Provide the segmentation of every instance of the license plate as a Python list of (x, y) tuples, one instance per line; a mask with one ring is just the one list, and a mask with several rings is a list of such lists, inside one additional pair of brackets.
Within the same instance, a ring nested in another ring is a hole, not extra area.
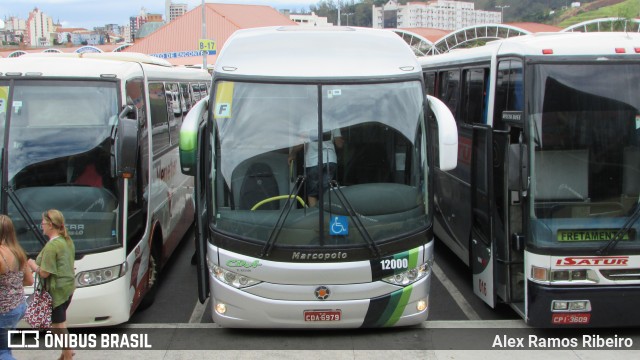
[(304, 321), (341, 321), (341, 310), (308, 310), (304, 312)]
[(590, 320), (590, 313), (558, 313), (556, 314), (552, 314), (552, 324), (585, 324), (583, 325), (589, 324)]

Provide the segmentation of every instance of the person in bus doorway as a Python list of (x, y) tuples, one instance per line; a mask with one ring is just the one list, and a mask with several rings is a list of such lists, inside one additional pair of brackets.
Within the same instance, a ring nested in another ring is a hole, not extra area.
[[(28, 264), (32, 271), (45, 280), (45, 284), (52, 298), (52, 331), (56, 334), (68, 334), (66, 323), (66, 312), (70, 304), (75, 288), (75, 274), (74, 270), (75, 248), (73, 241), (68, 234), (65, 225), (65, 221), (62, 213), (54, 208), (43, 212), (41, 225), (44, 233), (49, 239), (35, 260), (29, 259)], [(74, 354), (73, 350), (69, 348), (63, 348), (59, 360), (71, 360)]]
[(8, 346), (8, 331), (15, 329), (18, 323), (23, 316), (26, 310), (26, 305), (24, 293), (24, 286), (29, 286), (33, 284), (34, 280), (33, 275), (28, 266), (26, 253), (17, 240), (14, 226), (10, 218), (5, 215), (0, 215), (0, 327), (0, 360), (14, 360), (12, 353)]
[[(300, 133), (303, 144), (297, 145), (290, 149), (288, 159), (290, 166), (295, 159), (298, 152), (304, 147), (304, 149), (307, 197), (307, 202), (310, 207), (316, 206), (320, 187), (320, 181), (325, 187), (334, 178), (337, 167), (337, 161), (336, 148), (341, 149), (344, 145), (344, 140), (338, 127), (332, 130), (323, 134), (322, 145), (322, 152), (323, 156), (322, 163), (322, 169), (319, 169), (318, 162), (318, 142), (317, 129), (313, 129)], [(316, 122), (316, 116), (307, 116), (304, 120), (311, 119)], [(302, 124), (310, 124), (313, 122), (303, 121)]]

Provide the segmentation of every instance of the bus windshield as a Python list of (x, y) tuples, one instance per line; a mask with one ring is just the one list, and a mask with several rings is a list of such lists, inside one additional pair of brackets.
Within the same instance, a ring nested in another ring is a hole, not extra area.
[[(538, 64), (533, 67), (532, 107), (530, 130), (532, 140), (530, 153), (531, 159), (532, 231), (531, 239), (539, 246), (557, 246), (573, 248), (600, 247), (620, 229), (638, 205), (640, 188), (640, 92), (640, 64), (604, 63), (596, 64)], [(618, 248), (640, 248), (638, 233), (640, 224), (634, 224), (618, 244)]]
[[(428, 205), (424, 179), (426, 168), (423, 92), (418, 81), (392, 83), (324, 85), (233, 82), (216, 82), (214, 111), (215, 137), (212, 195), (216, 213), (211, 218), (213, 227), (221, 232), (258, 244), (273, 241), (279, 246), (363, 246), (369, 243), (390, 240), (425, 229), (428, 225)], [(295, 197), (295, 204), (286, 203), (290, 195)]]
[(42, 247), (28, 227), (20, 212), (20, 206), (39, 224), (42, 212), (51, 208), (59, 209), (64, 214), (67, 229), (75, 244), (77, 252), (81, 253), (117, 245), (116, 232), (116, 216), (117, 212), (116, 183), (111, 170), (112, 151), (111, 130), (116, 123), (118, 110), (117, 82), (45, 80), (15, 80), (11, 89), (11, 102), (7, 108), (8, 139), (6, 165), (9, 190), (18, 200), (18, 207), (12, 200), (8, 200), (8, 214), (14, 219), (17, 233), (25, 250), (30, 253), (37, 253)]

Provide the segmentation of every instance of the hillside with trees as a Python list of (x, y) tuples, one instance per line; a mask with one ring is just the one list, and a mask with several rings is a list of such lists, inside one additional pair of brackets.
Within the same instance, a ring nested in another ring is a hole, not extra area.
[[(573, 1), (566, 0), (468, 0), (475, 3), (475, 8), (479, 10), (498, 11), (502, 8), (505, 22), (534, 22), (554, 25), (564, 27), (595, 18), (610, 17), (637, 18), (640, 14), (640, 0), (585, 0), (579, 1), (582, 6), (575, 8), (570, 7)], [(368, 27), (372, 27), (372, 6), (382, 6), (388, 0), (347, 0), (341, 2), (341, 24)], [(310, 11), (315, 12), (318, 16), (327, 17), (329, 22), (337, 24), (338, 0), (325, 0), (310, 6)], [(399, 4), (405, 4), (410, 0), (399, 0)]]

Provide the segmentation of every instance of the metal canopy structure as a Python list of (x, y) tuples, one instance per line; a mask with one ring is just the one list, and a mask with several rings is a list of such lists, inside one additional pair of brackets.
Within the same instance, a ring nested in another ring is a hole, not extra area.
[[(479, 46), (489, 41), (531, 34), (531, 32), (519, 27), (502, 24), (486, 24), (467, 27), (450, 33), (442, 37), (434, 43), (419, 35), (405, 30), (391, 29), (404, 39), (414, 51), (417, 56), (434, 55), (448, 52), (454, 49)], [(615, 31), (630, 32), (640, 32), (640, 19), (612, 18), (601, 18), (587, 21), (576, 24), (561, 30), (559, 32), (611, 32)]]
[(399, 29), (393, 29), (391, 30), (401, 37), (407, 42), (417, 56), (424, 56), (428, 55), (430, 50), (434, 47), (434, 43), (427, 39), (422, 36), (415, 33)]
[(437, 41), (427, 55), (434, 55), (447, 52), (457, 48), (473, 47), (484, 44), (488, 41), (530, 34), (527, 30), (513, 26), (501, 24), (486, 24), (467, 27), (456, 31), (449, 34)]
[(562, 32), (611, 32), (615, 31), (630, 32), (640, 32), (640, 19), (631, 19), (611, 17), (609, 18), (602, 18), (585, 21), (568, 27), (560, 31)]

